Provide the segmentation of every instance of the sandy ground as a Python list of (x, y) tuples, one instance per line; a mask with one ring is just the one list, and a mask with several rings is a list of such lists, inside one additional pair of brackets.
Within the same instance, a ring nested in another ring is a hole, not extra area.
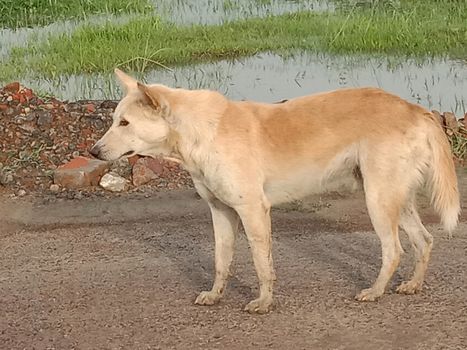
[(206, 205), (191, 191), (176, 191), (156, 194), (150, 198), (136, 195), (105, 200), (91, 199), (45, 202), (39, 198), (11, 199), (3, 198), (0, 207), (0, 349), (339, 349), (467, 349), (467, 259), (466, 172), (464, 168), (460, 173), (464, 213), (452, 240), (439, 227), (436, 216), (422, 203), (424, 221), (436, 239), (424, 290), (420, 295), (408, 296), (395, 294), (395, 287), (409, 275), (413, 261), (412, 251), (404, 234), (401, 239), (406, 253), (386, 295), (376, 303), (358, 303), (352, 298), (361, 289), (369, 286), (377, 275), (381, 261), (379, 241), (372, 231), (361, 194), (342, 197), (338, 195), (317, 197), (273, 211), (274, 258), (278, 280), (275, 287), (276, 305), (272, 313), (260, 316), (247, 314), (241, 310), (257, 294), (257, 282), (247, 243), (243, 234), (239, 235), (231, 282), (221, 303), (211, 307), (195, 306), (193, 302), (198, 292), (210, 288), (213, 276), (213, 239), (210, 218)]

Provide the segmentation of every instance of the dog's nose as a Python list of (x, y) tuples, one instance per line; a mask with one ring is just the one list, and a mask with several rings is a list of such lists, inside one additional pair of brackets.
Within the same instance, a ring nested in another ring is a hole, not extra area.
[(93, 156), (97, 158), (99, 158), (100, 151), (100, 147), (96, 144), (89, 150), (89, 153)]

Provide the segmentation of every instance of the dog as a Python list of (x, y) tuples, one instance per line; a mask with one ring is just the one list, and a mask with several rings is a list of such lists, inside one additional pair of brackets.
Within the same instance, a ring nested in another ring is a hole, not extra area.
[(415, 252), (416, 260), (413, 276), (397, 288), (398, 293), (411, 294), (421, 291), (434, 239), (423, 225), (418, 215), (415, 200), (417, 189), (426, 184), (431, 191), (431, 200), (446, 230), (451, 232), (457, 225), (460, 208), (456, 174), (449, 143), (439, 122), (432, 113), (419, 106), (377, 88), (362, 88), (344, 89), (291, 99), (282, 103), (272, 104), (230, 100), (215, 91), (175, 89), (156, 84), (145, 85), (117, 69), (115, 73), (126, 93), (116, 108), (111, 127), (89, 152), (101, 160), (113, 160), (134, 155), (153, 156), (160, 155), (179, 162), (191, 175), (196, 190), (210, 207), (215, 237), (215, 276), (212, 290), (199, 293), (195, 304), (212, 305), (219, 301), (225, 290), (234, 251), (234, 242), (239, 223), (243, 225), (251, 249), (259, 283), (259, 296), (246, 305), (245, 310), (251, 313), (267, 313), (272, 307), (275, 276), (273, 265), (270, 210), (272, 206), (326, 190), (328, 185), (349, 179), (362, 186), (372, 224), (381, 241), (382, 265), (375, 283), (355, 296), (358, 301), (374, 301), (383, 295), (387, 284), (398, 266), (402, 250), (399, 239), (399, 226), (406, 232)]

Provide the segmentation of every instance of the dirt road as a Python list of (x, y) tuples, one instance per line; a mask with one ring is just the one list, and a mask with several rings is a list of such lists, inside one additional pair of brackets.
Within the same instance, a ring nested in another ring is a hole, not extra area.
[[(210, 288), (213, 276), (213, 240), (209, 215), (205, 204), (189, 190), (159, 194), (151, 198), (133, 196), (105, 200), (89, 199), (41, 204), (36, 200), (3, 200), (0, 208), (2, 215), (0, 234), (0, 349), (344, 349), (467, 349), (467, 219), (464, 200), (462, 222), (451, 240), (439, 227), (431, 211), (424, 208), (423, 216), (435, 238), (435, 243), (425, 289), (421, 295), (407, 296), (394, 294), (395, 286), (408, 276), (413, 260), (411, 249), (404, 234), (401, 239), (406, 253), (387, 294), (377, 303), (360, 303), (353, 300), (355, 294), (375, 280), (380, 264), (380, 247), (376, 235), (372, 232), (361, 195), (347, 197), (327, 196), (275, 210), (273, 216), (274, 253), (277, 276), (275, 311), (259, 317), (242, 312), (243, 306), (257, 294), (257, 282), (245, 236), (239, 235), (232, 277), (224, 299), (219, 305), (208, 307), (195, 306), (193, 302), (198, 292)], [(464, 170), (461, 185), (465, 199), (467, 177)]]

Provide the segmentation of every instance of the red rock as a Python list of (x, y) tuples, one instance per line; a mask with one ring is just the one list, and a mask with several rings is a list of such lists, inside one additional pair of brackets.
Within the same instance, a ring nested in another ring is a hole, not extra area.
[(13, 82), (8, 84), (3, 87), (3, 90), (11, 93), (15, 93), (19, 92), (20, 88), (20, 83), (18, 82)]
[(72, 161), (61, 166), (62, 169), (76, 169), (87, 165), (90, 160), (93, 160), (83, 157), (78, 157)]
[(32, 98), (33, 96), (34, 98), (34, 94), (32, 90), (27, 88), (23, 88), (22, 92), (23, 94), (28, 100)]
[(149, 182), (154, 179), (158, 178), (163, 168), (161, 164), (157, 165), (153, 161), (156, 159), (154, 159), (144, 157), (137, 160), (133, 167), (132, 172), (132, 178), (134, 186), (140, 186)]
[(108, 170), (109, 166), (108, 162), (82, 157), (76, 157), (69, 162), (57, 168), (54, 173), (54, 183), (67, 188), (78, 188), (92, 186), (97, 186), (102, 175)]
[(94, 113), (96, 110), (96, 108), (94, 104), (90, 103), (85, 106), (87, 112), (90, 113)]
[(8, 105), (3, 103), (1, 103), (0, 106), (0, 111), (4, 111), (8, 109)]
[(148, 158), (143, 158), (144, 164), (153, 172), (157, 175), (161, 175), (164, 169), (164, 168), (163, 164), (164, 160), (160, 158), (154, 158), (146, 157)]
[(142, 156), (136, 155), (129, 157), (128, 159), (130, 166), (132, 166), (133, 167), (136, 163), (141, 157)]
[(79, 143), (77, 146), (77, 149), (80, 150), (87, 150), (88, 148), (87, 143), (85, 142), (81, 142), (83, 143)]

